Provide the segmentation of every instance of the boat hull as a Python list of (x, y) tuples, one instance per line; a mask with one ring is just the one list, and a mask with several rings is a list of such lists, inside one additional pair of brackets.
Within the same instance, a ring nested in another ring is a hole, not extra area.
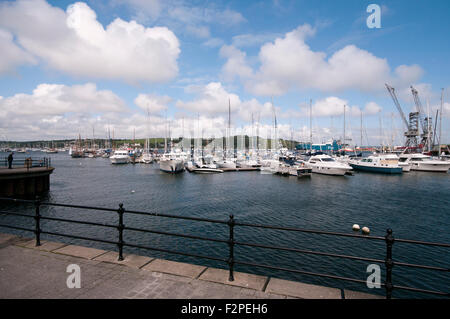
[(297, 177), (311, 177), (312, 173), (312, 169), (310, 168), (300, 168), (298, 169), (297, 170)]
[(120, 158), (110, 157), (111, 164), (127, 164), (129, 162), (129, 158)]
[(160, 160), (160, 170), (164, 172), (173, 174), (180, 173), (184, 171), (184, 161), (182, 160)]
[(234, 162), (229, 161), (225, 162), (220, 162), (216, 163), (219, 168), (223, 168), (236, 169), (236, 163)]
[(402, 169), (403, 172), (410, 172), (411, 168), (412, 167), (408, 164), (404, 165), (403, 166), (400, 162), (399, 165)]
[(339, 176), (344, 176), (346, 173), (350, 171), (350, 170), (345, 168), (329, 167), (313, 166), (312, 168), (312, 172), (318, 174), (328, 175)]
[(355, 170), (368, 172), (386, 174), (400, 174), (404, 173), (402, 167), (385, 167), (373, 166), (369, 166), (354, 164), (350, 164)]
[(450, 162), (448, 165), (447, 163), (431, 164), (425, 163), (427, 164), (421, 163), (411, 163), (411, 170), (416, 171), (436, 172), (441, 172), (446, 173), (450, 168)]
[(202, 174), (220, 173), (223, 173), (223, 170), (211, 168), (196, 168), (192, 170), (193, 173)]

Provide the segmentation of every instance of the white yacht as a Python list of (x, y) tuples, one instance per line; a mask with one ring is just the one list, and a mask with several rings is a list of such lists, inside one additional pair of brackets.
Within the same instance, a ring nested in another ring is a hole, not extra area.
[(239, 161), (237, 161), (237, 165), (242, 168), (259, 168), (261, 167), (261, 163), (260, 163), (255, 159), (249, 158), (251, 159), (246, 159)]
[(184, 166), (186, 155), (185, 153), (177, 152), (172, 152), (170, 153), (166, 153), (161, 156), (159, 160), (160, 168), (161, 171), (168, 173), (173, 173), (171, 174), (179, 173), (184, 171)]
[(317, 155), (311, 156), (307, 163), (312, 168), (312, 172), (315, 173), (329, 175), (333, 175), (342, 176), (351, 171), (352, 167), (344, 163), (338, 162), (328, 155), (323, 154), (321, 155)]
[(110, 156), (111, 165), (112, 164), (125, 164), (129, 163), (130, 159), (130, 158), (129, 154), (127, 150), (116, 150), (112, 156)]
[(411, 170), (419, 171), (438, 172), (447, 172), (450, 168), (450, 162), (442, 160), (434, 159), (430, 156), (418, 153), (406, 154), (407, 153), (399, 155), (399, 165), (410, 165)]
[(153, 162), (153, 158), (152, 154), (148, 153), (145, 153), (140, 157), (139, 162), (142, 163), (147, 164), (151, 164)]
[(217, 164), (219, 168), (225, 168), (236, 169), (236, 162), (231, 159), (225, 159), (220, 161), (219, 161), (215, 164)]

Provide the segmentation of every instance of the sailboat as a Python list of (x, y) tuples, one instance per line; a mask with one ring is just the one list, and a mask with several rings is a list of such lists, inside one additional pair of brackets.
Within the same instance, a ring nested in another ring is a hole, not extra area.
[(228, 128), (226, 134), (226, 138), (225, 145), (223, 153), (223, 158), (221, 161), (217, 162), (218, 167), (221, 168), (236, 169), (236, 161), (230, 157), (230, 152), (235, 150), (231, 150), (231, 146), (232, 144), (230, 140), (231, 138), (231, 107), (230, 100), (229, 98), (228, 119)]
[(70, 154), (72, 158), (81, 158), (85, 156), (84, 152), (81, 145), (81, 136), (79, 133), (79, 137), (74, 147), (70, 149), (69, 154)]
[[(174, 174), (184, 172), (184, 165), (186, 158), (186, 154), (182, 152), (173, 152), (171, 147), (168, 153), (167, 146), (167, 131), (166, 129), (165, 144), (165, 152), (160, 158), (159, 162), (160, 166), (160, 170), (167, 173)], [(167, 119), (166, 121), (166, 127), (167, 125)]]
[[(149, 138), (146, 138), (145, 142), (144, 151), (142, 155), (139, 160), (140, 163), (149, 164), (151, 164), (153, 161), (153, 157), (149, 150), (150, 146), (150, 143)], [(149, 129), (148, 124), (150, 115), (149, 112), (148, 107), (147, 110), (147, 137), (149, 133)]]

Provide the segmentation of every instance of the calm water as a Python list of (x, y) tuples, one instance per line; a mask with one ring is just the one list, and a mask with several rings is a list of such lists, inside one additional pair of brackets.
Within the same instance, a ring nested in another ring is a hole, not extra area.
[[(354, 223), (371, 228), (371, 235), (383, 237), (387, 228), (393, 228), (394, 237), (450, 243), (450, 174), (412, 172), (397, 176), (358, 173), (354, 176), (338, 177), (315, 175), (306, 180), (251, 172), (232, 172), (221, 174), (199, 175), (186, 172), (175, 176), (159, 172), (159, 164), (112, 166), (108, 159), (72, 159), (67, 153), (51, 154), (52, 164), (56, 169), (51, 177), (51, 190), (45, 199), (54, 202), (118, 208), (120, 201), (129, 209), (225, 220), (233, 213), (237, 221), (352, 233), (351, 227)], [(236, 227), (235, 240), (384, 259), (385, 243), (379, 241)], [(236, 246), (235, 260), (252, 262), (308, 271), (338, 275), (366, 280), (368, 263), (343, 259)], [(223, 244), (126, 231), (123, 240), (144, 245), (205, 255), (227, 258), (228, 246)], [(227, 239), (228, 226), (125, 214), (125, 224), (129, 226)], [(450, 249), (395, 243), (393, 251), (394, 260), (422, 264), (450, 267)], [(396, 266), (393, 272), (393, 284), (448, 291), (450, 286), (448, 274)], [(384, 294), (384, 289), (370, 290), (363, 285), (328, 279), (236, 265), (236, 270), (330, 286)], [(116, 229), (43, 221), (43, 229), (64, 233), (117, 240)], [(46, 207), (42, 211), (42, 215), (103, 222), (117, 224), (117, 217), (115, 213)], [(150, 251), (125, 248), (127, 252), (223, 268), (228, 265), (212, 261)], [(34, 222), (22, 217), (0, 216), (0, 221), (30, 227)], [(97, 243), (42, 236), (50, 239), (110, 249), (114, 247)], [(394, 291), (394, 297), (433, 297), (429, 295), (412, 294), (402, 291)], [(29, 207), (21, 205), (14, 209), (32, 214)], [(42, 153), (32, 153), (33, 157), (45, 156)], [(383, 277), (385, 265), (380, 265)]]

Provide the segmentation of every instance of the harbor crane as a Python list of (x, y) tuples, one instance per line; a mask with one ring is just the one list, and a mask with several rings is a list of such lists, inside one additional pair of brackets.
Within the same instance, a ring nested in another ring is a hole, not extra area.
[(410, 86), (411, 90), (417, 110), (419, 113), (419, 117), (422, 130), (421, 138), (421, 142), (419, 143), (423, 146), (422, 147), (429, 151), (430, 151), (432, 147), (431, 142), (432, 144), (432, 118), (428, 116), (425, 116), (425, 112), (423, 110), (421, 102), (419, 97), (418, 92), (413, 86)]
[(404, 134), (406, 138), (405, 146), (407, 150), (411, 148), (418, 148), (417, 139), (419, 135), (418, 118), (419, 120), (419, 112), (409, 112), (409, 123), (402, 110), (399, 102), (395, 92), (395, 89), (387, 84), (385, 85), (393, 100), (395, 105), (396, 106), (405, 125), (407, 130)]

